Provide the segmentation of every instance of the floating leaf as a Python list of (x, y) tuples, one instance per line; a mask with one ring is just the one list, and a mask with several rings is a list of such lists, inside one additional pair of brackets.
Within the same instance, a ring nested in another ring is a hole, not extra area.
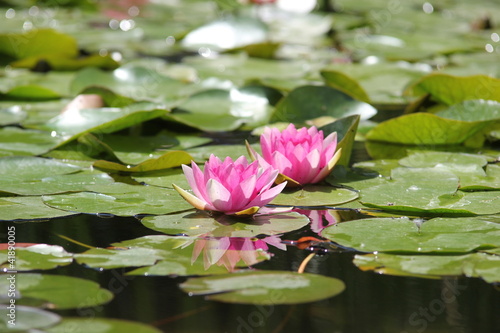
[(37, 179), (48, 175), (67, 174), (79, 171), (81, 168), (77, 166), (54, 160), (36, 157), (26, 156), (12, 156), (10, 157), (6, 157), (0, 158), (0, 177), (4, 177), (8, 176), (13, 178), (22, 179)]
[(14, 221), (18, 220), (23, 221), (30, 221), (45, 220), (53, 218), (75, 215), (75, 213), (59, 210), (45, 205), (40, 196), (33, 196), (31, 197), (4, 197), (0, 198), (0, 221)]
[(0, 53), (13, 59), (22, 59), (30, 57), (41, 56), (53, 54), (57, 54), (63, 57), (72, 57), (78, 55), (77, 42), (73, 37), (51, 29), (33, 29), (21, 34), (9, 33), (0, 34)]
[(406, 218), (371, 218), (341, 223), (325, 228), (320, 235), (344, 246), (351, 247), (364, 252), (393, 252), (416, 253), (466, 253), (479, 249), (500, 247), (500, 224), (491, 222), (484, 218), (437, 218), (426, 221), (420, 220), (412, 220)]
[(418, 255), (413, 256), (407, 255), (397, 255), (381, 253), (377, 254), (356, 255), (353, 263), (363, 270), (373, 270), (379, 274), (400, 275), (410, 275), (422, 277), (429, 277), (433, 278), (445, 276), (456, 276), (479, 277), (490, 283), (500, 282), (500, 256), (483, 253), (476, 253), (464, 255), (447, 256), (440, 256)]
[(472, 165), (481, 168), (485, 167), (488, 162), (487, 158), (482, 155), (467, 154), (463, 153), (441, 152), (416, 152), (398, 161), (400, 165), (413, 168), (423, 168), (447, 165), (456, 166), (461, 168), (465, 168)]
[[(62, 309), (81, 308), (94, 306), (108, 302), (113, 298), (113, 294), (108, 290), (100, 288), (96, 282), (74, 277), (33, 273), (20, 273), (16, 275), (16, 289), (22, 297), (15, 302), (21, 304), (28, 303), (34, 299), (42, 301), (45, 307), (56, 309)], [(0, 282), (0, 289), (7, 290), (8, 279), (2, 279)]]
[(420, 96), (426, 94), (430, 95), (437, 101), (446, 105), (452, 105), (460, 103), (467, 100), (476, 100), (480, 99), (500, 101), (500, 80), (486, 75), (475, 75), (467, 77), (459, 77), (441, 73), (432, 73), (422, 78), (408, 87), (405, 93), (414, 96)]
[(320, 130), (323, 130), (326, 136), (330, 133), (337, 132), (338, 138), (337, 136), (338, 141), (337, 150), (342, 148), (342, 153), (337, 165), (349, 166), (349, 164), (352, 151), (359, 123), (360, 115), (354, 115), (348, 117), (342, 118), (324, 126), (320, 127)]
[(180, 166), (183, 164), (189, 164), (193, 160), (192, 156), (188, 153), (183, 151), (170, 151), (157, 158), (153, 159), (149, 159), (137, 165), (133, 166), (127, 165), (123, 165), (118, 163), (101, 160), (94, 162), (94, 167), (110, 171), (117, 172), (135, 173), (140, 172), (148, 172), (162, 170)]
[(0, 323), (0, 329), (3, 332), (42, 332), (34, 329), (43, 329), (54, 325), (61, 321), (61, 317), (57, 314), (37, 308), (15, 304), (14, 321), (15, 325), (10, 325), (9, 322), (11, 319), (9, 315), (10, 310), (6, 304), (0, 304), (0, 313), (6, 314), (1, 316)]
[(193, 211), (176, 214), (164, 215), (152, 217), (145, 217), (140, 221), (148, 228), (171, 235), (182, 234), (193, 236), (203, 235), (213, 237), (254, 237), (261, 234), (270, 235), (274, 235), (297, 230), (307, 225), (309, 220), (301, 214), (293, 213), (271, 215), (255, 216), (251, 218), (239, 218), (225, 215), (217, 216), (211, 216), (207, 213), (202, 211), (191, 212)]
[(106, 333), (161, 333), (160, 330), (151, 326), (141, 323), (125, 320), (102, 318), (93, 318), (90, 320), (87, 318), (76, 318), (66, 317), (57, 325), (45, 330), (48, 333), (64, 333), (72, 331), (76, 328), (79, 332)]
[(284, 190), (270, 203), (274, 205), (297, 206), (333, 206), (348, 202), (358, 198), (358, 193), (349, 189), (341, 188), (337, 188), (329, 186), (312, 185), (308, 185), (303, 188), (296, 190)]
[(364, 102), (369, 103), (370, 99), (365, 91), (359, 84), (356, 80), (343, 73), (339, 71), (329, 70), (324, 70), (320, 72), (322, 76), (325, 80), (328, 85), (333, 88), (339, 90), (356, 99)]
[[(50, 269), (67, 265), (73, 262), (72, 254), (68, 253), (62, 247), (55, 245), (37, 244), (31, 246), (20, 248), (16, 248), (16, 256), (15, 267), (17, 271), (25, 271), (41, 269)], [(9, 268), (9, 263), (4, 263), (0, 268)], [(8, 250), (2, 250), (0, 253), (7, 254)]]
[(91, 187), (94, 192), (84, 192), (68, 194), (52, 195), (47, 195), (43, 196), (44, 203), (51, 207), (66, 211), (86, 213), (89, 214), (106, 213), (121, 216), (135, 216), (141, 214), (166, 214), (185, 210), (193, 208), (174, 190), (151, 186), (135, 185), (130, 185), (122, 183), (113, 183), (109, 185)]
[(469, 100), (453, 105), (446, 109), (438, 112), (435, 114), (444, 118), (465, 121), (494, 121), (498, 124), (500, 120), (500, 103), (496, 101), (479, 99), (481, 100)]
[(427, 113), (415, 113), (394, 118), (381, 123), (366, 134), (366, 139), (373, 141), (377, 141), (402, 144), (411, 145), (444, 145), (459, 144), (463, 143), (485, 129), (490, 125), (486, 122), (467, 122), (442, 118), (433, 114)]
[(485, 175), (462, 175), (460, 178), (460, 189), (464, 191), (490, 190), (500, 190), (500, 166), (498, 165), (490, 164), (486, 166), (486, 171)]
[(19, 106), (15, 105), (7, 108), (0, 108), (0, 126), (18, 124), (27, 117), (27, 112), (22, 109)]
[(158, 109), (158, 105), (150, 103), (144, 102), (142, 103), (136, 103), (123, 108), (108, 108), (80, 109), (69, 110), (51, 119), (44, 125), (44, 129), (54, 131), (57, 135), (70, 136), (65, 140), (68, 141), (75, 137), (84, 133), (96, 131), (107, 133), (114, 132), (164, 115), (167, 111), (163, 109)]
[(364, 120), (369, 118), (376, 114), (376, 110), (369, 104), (355, 100), (351, 97), (340, 91), (326, 86), (302, 86), (292, 91), (277, 104), (276, 110), (271, 119), (272, 122), (301, 122), (322, 116), (330, 116), (335, 118), (339, 118), (354, 115), (359, 115), (360, 119)]
[[(53, 194), (71, 192), (88, 191), (95, 185), (111, 184), (115, 181), (108, 174), (94, 171), (86, 171), (72, 174), (48, 176), (43, 178), (36, 179), (22, 179), (18, 180), (4, 176), (0, 176), (0, 191), (21, 195), (36, 195)], [(46, 174), (50, 174), (49, 170)]]
[[(205, 254), (198, 257), (201, 251), (200, 244), (193, 246), (199, 242), (206, 242), (206, 239), (177, 236), (176, 237), (156, 235), (142, 237), (114, 244), (115, 249), (92, 249), (80, 254), (75, 255), (76, 262), (91, 267), (109, 269), (121, 267), (140, 267), (126, 274), (135, 275), (163, 275), (180, 276), (220, 274), (227, 273), (228, 269), (214, 264), (218, 262), (207, 262), (207, 258), (214, 256), (214, 251), (219, 259), (228, 249), (234, 261), (236, 252), (236, 251), (221, 247), (216, 247), (204, 249)], [(247, 258), (255, 252), (255, 263), (270, 258), (264, 252), (248, 249), (241, 255)], [(239, 260), (234, 262), (235, 265)]]
[(206, 295), (207, 299), (230, 303), (269, 305), (286, 304), (292, 304), (312, 302), (329, 298), (341, 293), (345, 288), (344, 282), (334, 278), (306, 273), (301, 274), (292, 272), (276, 271), (261, 271), (259, 272), (241, 273), (226, 275), (221, 275), (198, 278), (192, 278), (181, 284), (180, 287), (191, 295)]
[(34, 130), (21, 129), (14, 127), (7, 127), (3, 128), (0, 128), (0, 156), (23, 155), (40, 155), (45, 153), (58, 145), (62, 142), (61, 138), (51, 136), (50, 132)]

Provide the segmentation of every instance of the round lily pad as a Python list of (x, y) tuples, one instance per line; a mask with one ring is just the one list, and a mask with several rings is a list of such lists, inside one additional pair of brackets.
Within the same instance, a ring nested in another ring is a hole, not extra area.
[[(61, 246), (44, 244), (37, 244), (32, 246), (16, 248), (16, 258), (15, 267), (17, 271), (26, 271), (40, 269), (50, 269), (67, 265), (73, 262), (72, 254), (68, 253)], [(1, 265), (0, 268), (7, 268), (9, 267), (8, 263)], [(8, 250), (2, 250), (0, 253), (7, 254)]]
[(260, 234), (273, 235), (284, 233), (299, 229), (305, 226), (309, 223), (308, 219), (303, 215), (296, 213), (287, 213), (272, 215), (263, 215), (244, 218), (225, 215), (211, 216), (206, 212), (202, 211), (191, 211), (183, 213), (148, 217), (143, 218), (141, 222), (148, 228), (168, 234), (174, 235), (181, 234), (192, 236), (204, 235), (214, 237), (253, 237)]
[(15, 304), (15, 325), (8, 324), (11, 319), (9, 315), (10, 310), (7, 304), (0, 304), (0, 313), (4, 314), (0, 318), (0, 330), (3, 332), (27, 332), (27, 331), (36, 333), (35, 329), (43, 329), (52, 326), (60, 321), (61, 317), (54, 313), (33, 307), (19, 305)]
[(329, 186), (309, 185), (297, 190), (289, 190), (287, 189), (280, 193), (271, 203), (275, 205), (296, 206), (330, 206), (339, 205), (354, 200), (358, 198), (358, 193), (355, 191), (343, 188), (338, 188)]
[(196, 278), (192, 278), (180, 285), (183, 290), (191, 295), (206, 295), (208, 300), (212, 300), (229, 303), (254, 304), (266, 305), (289, 304), (294, 304), (318, 301), (332, 297), (342, 292), (345, 288), (344, 283), (340, 280), (325, 276), (306, 273), (301, 274), (293, 272), (281, 271), (258, 271), (254, 272), (239, 273)]
[(436, 218), (424, 222), (422, 219), (412, 220), (408, 218), (370, 218), (340, 223), (326, 228), (321, 232), (322, 236), (342, 245), (366, 252), (376, 252), (432, 253), (466, 253), (474, 250), (500, 247), (500, 223), (490, 222), (485, 218)]
[(65, 318), (57, 325), (45, 330), (48, 333), (65, 333), (74, 331), (79, 332), (106, 333), (161, 333), (161, 331), (154, 327), (141, 323), (125, 320), (102, 318), (93, 318), (90, 320), (87, 318), (73, 318)]

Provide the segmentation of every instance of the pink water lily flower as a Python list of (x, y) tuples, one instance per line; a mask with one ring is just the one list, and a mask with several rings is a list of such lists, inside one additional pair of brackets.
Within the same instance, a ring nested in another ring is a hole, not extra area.
[(247, 144), (248, 149), (253, 158), (257, 160), (262, 167), (272, 167), (280, 170), (280, 175), (277, 179), (277, 183), (287, 180), (290, 187), (317, 183), (324, 179), (331, 171), (340, 158), (341, 152), (341, 148), (336, 151), (337, 145), (337, 135), (335, 131), (325, 138), (322, 131), (313, 126), (309, 128), (304, 127), (299, 129), (295, 128), (294, 124), (290, 124), (286, 129), (281, 132), (276, 128), (272, 128), (266, 127), (260, 138), (260, 143), (262, 151), (262, 155), (260, 155)]
[(203, 172), (194, 161), (190, 166), (182, 165), (183, 170), (194, 195), (173, 184), (174, 188), (192, 205), (197, 209), (222, 212), (231, 215), (253, 215), (262, 207), (270, 202), (282, 191), (286, 184), (282, 184), (272, 187), (280, 171), (270, 167), (261, 168), (257, 161), (249, 163), (243, 155), (234, 161), (229, 156), (222, 161), (212, 154), (205, 164)]

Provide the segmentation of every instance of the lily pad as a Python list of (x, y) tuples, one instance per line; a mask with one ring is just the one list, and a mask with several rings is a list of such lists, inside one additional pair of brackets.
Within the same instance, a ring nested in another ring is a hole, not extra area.
[[(112, 299), (113, 295), (110, 291), (100, 288), (96, 282), (74, 277), (33, 273), (18, 273), (16, 276), (16, 290), (20, 293), (21, 297), (16, 301), (21, 305), (31, 302), (35, 299), (41, 301), (44, 307), (56, 309), (66, 309), (90, 307), (106, 303)], [(8, 280), (2, 279), (0, 282), (0, 288), (5, 291), (7, 287)]]
[(97, 131), (107, 133), (113, 132), (162, 116), (168, 111), (164, 109), (159, 109), (158, 105), (151, 103), (144, 102), (142, 103), (136, 103), (126, 107), (120, 108), (73, 109), (62, 113), (48, 121), (43, 127), (43, 129), (51, 131), (58, 136), (64, 136), (66, 142), (84, 133)]
[(190, 212), (150, 217), (146, 217), (141, 220), (142, 224), (151, 229), (172, 235), (181, 234), (192, 236), (196, 236), (203, 235), (213, 237), (254, 237), (261, 234), (270, 235), (274, 235), (297, 230), (307, 225), (309, 221), (305, 216), (295, 213), (255, 216), (251, 218), (239, 218), (225, 215), (215, 216), (210, 216), (208, 213), (201, 211)]
[(135, 180), (140, 183), (162, 187), (173, 188), (172, 184), (176, 184), (181, 188), (187, 189), (189, 186), (187, 179), (182, 170), (178, 168), (170, 169), (138, 174), (132, 174), (131, 177)]
[(75, 213), (52, 208), (44, 204), (40, 196), (33, 196), (29, 197), (4, 197), (0, 198), (0, 221), (34, 221), (47, 220), (53, 218), (75, 215)]
[(459, 177), (447, 168), (397, 168), (392, 170), (391, 175), (392, 179), (383, 184), (362, 189), (360, 202), (369, 207), (381, 208), (385, 210), (404, 212), (441, 214), (445, 213), (462, 215), (493, 214), (500, 212), (500, 197), (494, 192), (482, 192), (466, 193), (457, 191), (459, 184)]
[(330, 116), (335, 118), (339, 118), (354, 115), (359, 115), (361, 120), (365, 120), (375, 115), (377, 111), (370, 105), (364, 102), (358, 101), (346, 94), (338, 90), (324, 86), (302, 86), (293, 90), (279, 102), (271, 119), (272, 122), (303, 122), (307, 120), (323, 116)]
[(462, 168), (472, 165), (482, 168), (486, 166), (488, 162), (487, 158), (485, 156), (463, 153), (441, 152), (416, 152), (398, 161), (400, 165), (413, 168), (419, 168), (434, 167), (438, 165), (447, 165), (458, 166)]
[(58, 146), (63, 140), (60, 138), (53, 136), (52, 137), (50, 132), (34, 130), (22, 129), (15, 127), (7, 127), (3, 128), (0, 128), (0, 156), (23, 155), (41, 155)]
[[(226, 255), (231, 256), (232, 261), (238, 257), (233, 263), (234, 267), (240, 261), (239, 257), (246, 258), (253, 257), (254, 261), (247, 264), (254, 264), (263, 260), (269, 259), (269, 255), (265, 252), (252, 248), (243, 249), (239, 251), (229, 248), (229, 239), (225, 241), (221, 239), (196, 238), (179, 236), (174, 237), (168, 236), (156, 235), (152, 236), (146, 236), (114, 244), (114, 249), (92, 249), (80, 254), (75, 255), (76, 261), (89, 267), (109, 269), (121, 267), (140, 267), (128, 273), (130, 275), (162, 275), (179, 276), (224, 274), (232, 267), (226, 268), (218, 262)], [(246, 264), (242, 262), (240, 266)]]
[(74, 173), (80, 170), (80, 167), (54, 160), (36, 157), (26, 156), (12, 156), (10, 157), (6, 157), (0, 158), (0, 177), (5, 177), (7, 176), (19, 179), (35, 179), (47, 176), (49, 174), (53, 175)]
[(466, 191), (491, 190), (500, 190), (500, 165), (490, 164), (486, 166), (486, 171), (484, 175), (462, 175), (460, 178), (460, 190)]
[(59, 324), (45, 330), (48, 333), (64, 333), (72, 331), (76, 328), (79, 332), (106, 333), (161, 333), (161, 331), (154, 327), (141, 323), (125, 320), (102, 318), (93, 318), (90, 320), (87, 318), (77, 318), (65, 317)]
[[(36, 179), (15, 179), (5, 176), (0, 176), (0, 191), (14, 194), (30, 196), (35, 195), (53, 194), (71, 192), (88, 191), (94, 185), (112, 184), (114, 181), (108, 174), (94, 171), (85, 171), (71, 174), (48, 176)], [(52, 174), (48, 170), (45, 175)]]
[(415, 255), (397, 255), (382, 253), (377, 254), (355, 255), (354, 264), (363, 270), (373, 270), (377, 273), (381, 274), (396, 275), (409, 275), (433, 278), (447, 276), (457, 276), (478, 277), (483, 279), (489, 283), (500, 282), (500, 256), (478, 253), (451, 256), (447, 255), (443, 256)]
[(434, 253), (444, 254), (455, 253), (467, 253), (479, 249), (484, 249), (500, 247), (500, 223), (490, 222), (485, 218), (437, 218), (426, 221), (420, 220), (411, 220), (407, 218), (370, 218), (340, 223), (326, 228), (321, 232), (322, 236), (342, 245), (366, 252)]
[(130, 185), (122, 183), (111, 183), (113, 184), (102, 186), (92, 186), (92, 192), (84, 192), (68, 194), (52, 195), (47, 195), (43, 196), (43, 201), (48, 206), (66, 211), (85, 213), (89, 214), (106, 213), (121, 216), (135, 216), (141, 214), (166, 214), (186, 210), (192, 208), (175, 190), (156, 187), (152, 186), (134, 185)]
[(426, 94), (431, 95), (434, 100), (446, 105), (452, 105), (460, 103), (467, 100), (476, 100), (480, 99), (500, 101), (500, 80), (486, 75), (475, 75), (467, 77), (459, 77), (441, 73), (432, 73), (422, 78), (408, 87), (405, 93), (414, 96), (420, 96)]
[(169, 151), (157, 158), (153, 159), (149, 159), (135, 166), (125, 165), (113, 162), (101, 160), (96, 161), (93, 165), (98, 168), (110, 171), (117, 172), (133, 173), (142, 172), (146, 172), (162, 170), (177, 167), (183, 164), (189, 164), (193, 158), (191, 156), (189, 153), (182, 151)]
[(437, 112), (436, 115), (444, 118), (465, 121), (496, 121), (498, 128), (498, 123), (500, 120), (500, 102), (491, 100), (478, 99), (480, 100), (467, 100), (457, 104), (455, 104), (444, 110)]
[(303, 188), (296, 190), (285, 190), (278, 195), (271, 203), (273, 205), (296, 206), (310, 206), (314, 207), (319, 206), (331, 206), (338, 205), (357, 199), (359, 194), (355, 191), (343, 188), (337, 188), (329, 186), (312, 185), (308, 185)]
[(344, 283), (337, 279), (320, 275), (305, 273), (301, 274), (292, 272), (278, 271), (261, 271), (259, 272), (241, 273), (226, 275), (221, 275), (198, 278), (192, 278), (180, 285), (183, 290), (191, 295), (205, 295), (207, 299), (212, 300), (229, 303), (254, 304), (264, 305), (293, 304), (312, 302), (326, 299), (339, 294), (345, 289)]
[(27, 112), (21, 109), (21, 107), (20, 107), (16, 105), (6, 108), (0, 108), (0, 126), (18, 124), (22, 121), (27, 117)]
[[(412, 145), (445, 145), (460, 144), (472, 139), (485, 129), (488, 131), (489, 123), (480, 121), (476, 122), (467, 122), (450, 119), (446, 119), (430, 113), (417, 113), (402, 116), (388, 120), (379, 124), (365, 135), (367, 140)], [(482, 146), (484, 139), (475, 145)]]
[(0, 329), (3, 332), (42, 332), (34, 329), (43, 329), (54, 325), (61, 321), (61, 317), (57, 314), (44, 310), (33, 307), (19, 305), (15, 304), (15, 325), (11, 325), (7, 322), (12, 319), (8, 316), (9, 310), (6, 304), (0, 304), (0, 313), (5, 314), (1, 316), (0, 323)]
[[(61, 247), (56, 245), (38, 244), (26, 247), (16, 248), (16, 259), (15, 266), (17, 271), (25, 271), (41, 269), (52, 269), (61, 266), (67, 265), (73, 262), (72, 254), (68, 253)], [(4, 263), (0, 267), (5, 268), (9, 267), (8, 263)], [(7, 254), (8, 250), (2, 250), (0, 253)]]

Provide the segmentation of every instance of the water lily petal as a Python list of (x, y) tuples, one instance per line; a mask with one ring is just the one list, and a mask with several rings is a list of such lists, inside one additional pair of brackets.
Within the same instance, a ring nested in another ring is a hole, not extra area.
[(196, 208), (202, 210), (212, 210), (215, 208), (214, 207), (205, 202), (201, 200), (197, 197), (188, 192), (174, 184), (172, 184), (173, 187), (185, 200)]
[(341, 153), (342, 149), (340, 148), (330, 160), (328, 163), (313, 180), (313, 182), (318, 182), (324, 179), (333, 169), (335, 165), (341, 157)]
[(231, 198), (231, 193), (218, 181), (214, 179), (210, 179), (207, 183), (206, 188), (207, 194), (209, 198), (211, 203), (215, 208), (215, 210), (224, 212), (232, 209)]

